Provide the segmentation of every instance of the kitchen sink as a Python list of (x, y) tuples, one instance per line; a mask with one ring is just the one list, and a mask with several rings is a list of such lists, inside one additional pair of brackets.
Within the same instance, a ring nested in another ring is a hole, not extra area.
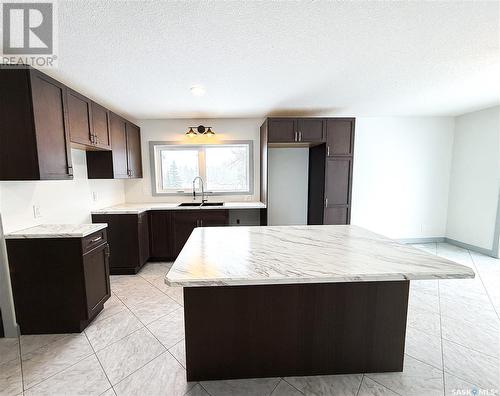
[(180, 207), (198, 207), (205, 206), (203, 207), (210, 206), (222, 206), (225, 204), (222, 202), (206, 202), (202, 204), (198, 202), (185, 202), (178, 205)]

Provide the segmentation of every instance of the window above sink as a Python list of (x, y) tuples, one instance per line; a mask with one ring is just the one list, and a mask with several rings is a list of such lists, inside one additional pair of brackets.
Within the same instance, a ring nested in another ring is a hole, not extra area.
[[(253, 194), (253, 141), (223, 141), (212, 144), (181, 144), (173, 142), (150, 142), (151, 167), (153, 195), (191, 195), (193, 190), (193, 179), (198, 176), (203, 177), (206, 193), (212, 195), (246, 195)], [(223, 203), (209, 203), (204, 206), (222, 206)], [(199, 184), (195, 183), (198, 192)]]

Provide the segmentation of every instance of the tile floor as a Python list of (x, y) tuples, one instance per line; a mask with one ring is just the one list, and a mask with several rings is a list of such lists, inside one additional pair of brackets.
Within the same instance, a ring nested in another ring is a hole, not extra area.
[(100, 315), (82, 334), (27, 336), (16, 339), (0, 339), (0, 395), (187, 395), (192, 396), (205, 395), (360, 395), (498, 395), (500, 372), (499, 360), (500, 356), (500, 261), (446, 244), (424, 244), (416, 247), (472, 267), (478, 276), (472, 280), (417, 281), (411, 283), (407, 335), (405, 364), (403, 373), (277, 378), (189, 383), (185, 379), (185, 369), (182, 289), (169, 287), (162, 282), (169, 263), (148, 264), (137, 276), (113, 276), (111, 280), (113, 294)]

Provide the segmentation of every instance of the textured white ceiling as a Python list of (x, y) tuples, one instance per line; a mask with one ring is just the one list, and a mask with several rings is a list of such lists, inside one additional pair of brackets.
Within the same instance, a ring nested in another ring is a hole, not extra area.
[[(196, 1), (109, 1), (59, 1), (59, 68), (49, 73), (116, 111), (135, 118), (200, 117), (247, 117), (283, 114), (426, 115), (454, 115), (500, 103), (499, 2), (450, 1), (446, 2), (418, 2), (234, 1), (230, 2)], [(200, 98), (191, 96), (189, 88), (196, 83), (206, 87), (207, 94)]]

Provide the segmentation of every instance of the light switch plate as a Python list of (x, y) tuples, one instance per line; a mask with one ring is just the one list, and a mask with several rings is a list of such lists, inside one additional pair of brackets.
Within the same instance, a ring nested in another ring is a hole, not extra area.
[(33, 215), (34, 219), (37, 219), (42, 217), (40, 206), (38, 204), (34, 204), (36, 205), (33, 205)]

